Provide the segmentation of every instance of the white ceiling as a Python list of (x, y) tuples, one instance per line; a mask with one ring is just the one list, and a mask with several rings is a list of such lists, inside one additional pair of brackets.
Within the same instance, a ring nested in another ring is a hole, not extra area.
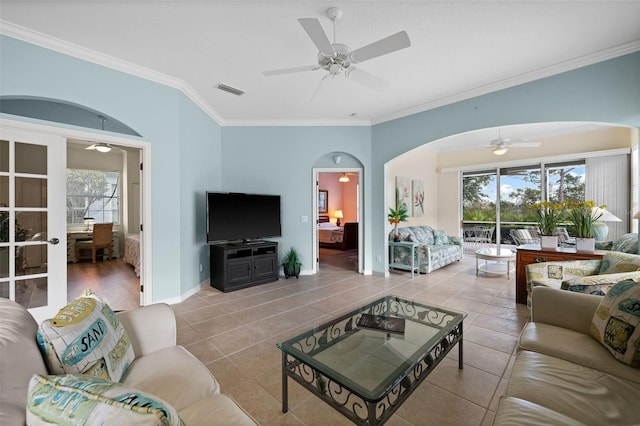
[[(122, 68), (140, 72), (155, 71), (161, 79), (183, 82), (186, 92), (223, 124), (370, 124), (382, 121), (640, 49), (640, 1), (376, 1), (372, 0), (318, 1), (115, 0), (17, 1), (0, 0), (0, 14), (4, 34), (23, 33), (22, 27), (59, 39), (56, 46), (71, 44), (91, 51), (68, 50), (112, 64), (122, 61)], [(362, 63), (358, 67), (388, 81), (390, 86), (382, 91), (374, 91), (344, 78), (326, 81), (312, 102), (312, 97), (325, 71), (321, 70), (269, 77), (264, 77), (261, 71), (315, 64), (317, 50), (296, 19), (302, 17), (318, 17), (331, 40), (331, 24), (325, 11), (332, 6), (340, 7), (345, 15), (337, 25), (337, 39), (354, 49), (402, 30), (407, 31), (412, 44), (409, 48)], [(238, 97), (216, 89), (219, 82), (247, 91)]]

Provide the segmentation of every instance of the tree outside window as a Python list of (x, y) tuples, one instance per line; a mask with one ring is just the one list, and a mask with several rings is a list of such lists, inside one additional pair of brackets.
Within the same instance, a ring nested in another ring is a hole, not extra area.
[(118, 187), (120, 172), (108, 172), (93, 170), (67, 169), (66, 189), (67, 199), (67, 224), (85, 224), (85, 218), (92, 218), (95, 223), (108, 222), (119, 223), (119, 200)]

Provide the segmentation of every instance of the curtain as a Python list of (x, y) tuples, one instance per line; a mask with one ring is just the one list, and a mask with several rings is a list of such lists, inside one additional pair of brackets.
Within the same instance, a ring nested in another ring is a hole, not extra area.
[(606, 240), (615, 240), (629, 231), (630, 211), (630, 175), (629, 171), (630, 159), (628, 154), (599, 157), (586, 158), (585, 196), (585, 200), (593, 200), (598, 205), (605, 204), (607, 210), (617, 217), (621, 219), (621, 222), (606, 222), (609, 228)]

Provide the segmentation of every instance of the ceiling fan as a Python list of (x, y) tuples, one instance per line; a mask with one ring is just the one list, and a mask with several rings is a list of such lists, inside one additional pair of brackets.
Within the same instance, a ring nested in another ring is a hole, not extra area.
[(329, 40), (318, 19), (314, 18), (299, 18), (298, 21), (319, 51), (317, 57), (317, 64), (312, 65), (266, 71), (262, 72), (266, 76), (271, 76), (306, 71), (313, 71), (321, 69), (329, 72), (322, 78), (321, 82), (330, 77), (333, 78), (341, 74), (367, 87), (374, 89), (380, 89), (385, 87), (389, 84), (380, 78), (358, 68), (353, 65), (411, 46), (407, 32), (402, 31), (352, 51), (347, 45), (335, 42), (335, 25), (343, 15), (342, 10), (334, 6), (327, 10), (327, 15), (333, 24), (333, 44)]
[(501, 137), (501, 133), (499, 129), (499, 134), (498, 138), (491, 141), (489, 145), (484, 145), (491, 147), (494, 155), (500, 156), (506, 154), (509, 148), (513, 147), (520, 148), (532, 148), (539, 147), (541, 144), (538, 142), (518, 142), (522, 139), (513, 140), (508, 138)]

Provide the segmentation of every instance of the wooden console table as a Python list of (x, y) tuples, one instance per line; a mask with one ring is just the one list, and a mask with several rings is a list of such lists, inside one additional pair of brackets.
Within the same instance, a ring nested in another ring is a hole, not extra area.
[(585, 252), (578, 252), (573, 248), (567, 248), (559, 247), (554, 250), (541, 250), (540, 245), (522, 245), (517, 247), (516, 252), (516, 303), (527, 304), (526, 274), (526, 265), (534, 263), (557, 261), (580, 260), (600, 260), (606, 252), (597, 250), (593, 253)]

